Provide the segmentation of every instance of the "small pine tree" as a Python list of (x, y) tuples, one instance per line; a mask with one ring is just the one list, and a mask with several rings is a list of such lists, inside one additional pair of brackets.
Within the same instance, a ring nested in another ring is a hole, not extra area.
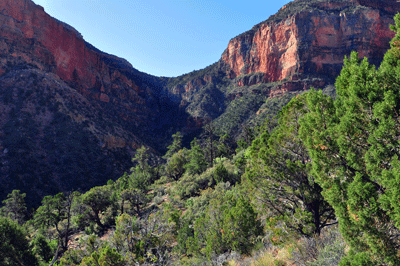
[(21, 194), (19, 190), (13, 190), (12, 193), (8, 194), (6, 199), (2, 201), (4, 205), (0, 210), (0, 214), (13, 220), (21, 224), (25, 221), (27, 210), (25, 202), (26, 193)]
[(207, 164), (203, 150), (198, 143), (197, 139), (195, 138), (191, 143), (191, 148), (189, 154), (189, 162), (184, 166), (190, 175), (199, 174), (200, 174), (207, 169)]

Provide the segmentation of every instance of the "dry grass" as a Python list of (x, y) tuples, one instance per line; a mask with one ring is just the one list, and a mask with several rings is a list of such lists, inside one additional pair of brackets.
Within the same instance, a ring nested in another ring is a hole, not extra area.
[(290, 266), (294, 265), (291, 257), (291, 247), (286, 247), (279, 248), (275, 247), (266, 249), (253, 256), (252, 258), (241, 259), (240, 261), (236, 260), (232, 260), (228, 261), (226, 265), (231, 266)]
[(342, 257), (346, 254), (348, 247), (336, 226), (332, 226), (324, 229), (320, 236), (315, 236), (311, 238), (307, 238), (293, 239), (281, 247), (271, 246), (262, 249), (251, 257), (229, 260), (226, 265), (233, 266), (307, 266), (333, 266), (338, 265)]
[(291, 254), (290, 247), (284, 247), (282, 248), (277, 248), (266, 250), (259, 255), (261, 256), (259, 256), (252, 261), (250, 265), (253, 266), (286, 266), (293, 265), (293, 261), (291, 259)]

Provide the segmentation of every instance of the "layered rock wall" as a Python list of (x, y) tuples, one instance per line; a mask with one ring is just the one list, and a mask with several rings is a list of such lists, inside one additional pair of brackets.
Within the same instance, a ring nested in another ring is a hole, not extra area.
[[(396, 11), (400, 11), (400, 5), (395, 1), (328, 1), (312, 3), (281, 20), (271, 20), (256, 26), (250, 31), (231, 40), (221, 59), (228, 67), (228, 73), (231, 78), (246, 74), (260, 72), (265, 74), (265, 82), (271, 82), (283, 80), (299, 74), (318, 76), (336, 77), (339, 73), (345, 56), (349, 55), (354, 50), (360, 53), (360, 57), (368, 57), (372, 63), (379, 64), (389, 46), (389, 42), (394, 35), (389, 29), (389, 25), (393, 23), (393, 17)], [(295, 1), (282, 8), (281, 13), (286, 8), (290, 8), (302, 1)]]

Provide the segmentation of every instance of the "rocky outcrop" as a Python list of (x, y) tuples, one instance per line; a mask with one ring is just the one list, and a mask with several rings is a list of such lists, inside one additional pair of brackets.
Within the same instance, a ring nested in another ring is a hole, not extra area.
[(323, 76), (332, 81), (340, 72), (344, 57), (354, 50), (360, 53), (360, 57), (368, 57), (372, 63), (379, 64), (389, 46), (389, 42), (394, 35), (389, 29), (389, 25), (393, 23), (393, 17), (396, 11), (400, 11), (400, 4), (395, 1), (306, 1), (296, 0), (285, 6), (275, 15), (265, 22), (255, 26), (252, 30), (240, 35), (229, 42), (228, 47), (223, 54), (221, 59), (228, 67), (228, 75), (232, 78), (251, 73), (265, 73), (264, 82), (274, 82), (301, 75)]
[(100, 103), (88, 100), (77, 91), (69, 86), (56, 75), (25, 66), (24, 68), (11, 70), (0, 77), (0, 178), (2, 185), (0, 192), (0, 199), (4, 199), (13, 189), (18, 189), (27, 194), (29, 206), (37, 205), (44, 196), (62, 191), (81, 190), (86, 190), (94, 186), (104, 184), (107, 180), (119, 178), (131, 165), (132, 152), (145, 143), (123, 126), (112, 115), (103, 111)]

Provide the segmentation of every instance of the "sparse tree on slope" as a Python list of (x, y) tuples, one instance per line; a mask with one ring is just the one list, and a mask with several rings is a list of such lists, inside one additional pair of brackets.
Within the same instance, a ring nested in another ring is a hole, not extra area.
[(322, 189), (315, 181), (309, 170), (311, 161), (305, 146), (299, 136), (298, 131), (300, 127), (299, 120), (308, 110), (305, 104), (305, 94), (294, 99), (280, 112), (278, 126), (270, 133), (266, 130), (255, 140), (248, 151), (249, 165), (246, 171), (246, 177), (255, 192), (254, 197), (267, 209), (268, 216), (267, 223), (273, 231), (276, 225), (283, 224), (285, 228), (307, 236), (320, 233), (321, 229), (336, 222), (333, 209), (324, 199), (321, 193)]
[(34, 222), (37, 227), (41, 228), (45, 228), (54, 227), (57, 233), (56, 237), (58, 242), (58, 247), (54, 258), (57, 259), (59, 253), (63, 253), (68, 249), (68, 245), (69, 239), (72, 233), (71, 226), (72, 211), (71, 213), (72, 204), (75, 194), (71, 193), (65, 195), (64, 193), (60, 193), (54, 196), (47, 196), (42, 200), (42, 204), (37, 210), (34, 216)]

